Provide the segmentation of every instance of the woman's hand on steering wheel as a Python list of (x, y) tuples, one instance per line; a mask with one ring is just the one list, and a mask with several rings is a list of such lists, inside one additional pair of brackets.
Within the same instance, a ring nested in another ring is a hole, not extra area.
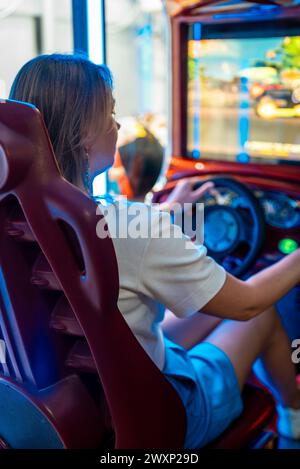
[(175, 206), (181, 205), (184, 210), (184, 204), (194, 204), (197, 202), (199, 202), (204, 195), (209, 192), (215, 187), (213, 182), (209, 181), (203, 184), (199, 187), (195, 189), (195, 184), (199, 181), (199, 177), (195, 178), (186, 178), (179, 181), (168, 197), (161, 205), (161, 210), (172, 210)]

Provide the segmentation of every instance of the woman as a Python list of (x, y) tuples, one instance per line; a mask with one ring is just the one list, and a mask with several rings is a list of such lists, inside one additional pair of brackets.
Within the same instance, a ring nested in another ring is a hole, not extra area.
[[(113, 239), (118, 263), (120, 280), (119, 308), (137, 338), (154, 361), (177, 390), (186, 408), (188, 422), (185, 446), (191, 448), (203, 446), (220, 434), (242, 412), (241, 391), (253, 365), (260, 379), (271, 389), (278, 404), (279, 420), (278, 428), (280, 433), (290, 438), (300, 439), (300, 392), (296, 385), (295, 370), (291, 360), (289, 343), (273, 305), (300, 281), (300, 249), (278, 263), (243, 282), (233, 277), (206, 255), (206, 248), (194, 245), (181, 231), (179, 227), (172, 225), (168, 214), (149, 208), (145, 216), (151, 215), (151, 235), (139, 238), (121, 237)], [(34, 104), (41, 111), (63, 176), (90, 195), (92, 178), (113, 164), (119, 124), (115, 121), (111, 76), (106, 67), (96, 65), (83, 58), (74, 56), (52, 55), (37, 57), (26, 64), (19, 72), (12, 87), (10, 98)], [(166, 307), (182, 320), (165, 325), (165, 334), (176, 343), (164, 338), (161, 325)]]

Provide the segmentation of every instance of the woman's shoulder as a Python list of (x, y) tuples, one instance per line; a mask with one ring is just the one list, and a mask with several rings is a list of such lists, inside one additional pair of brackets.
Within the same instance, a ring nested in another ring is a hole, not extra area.
[(123, 275), (126, 271), (126, 276), (131, 278), (133, 275), (137, 275), (141, 265), (145, 262), (145, 254), (151, 240), (155, 235), (161, 214), (155, 207), (138, 202), (133, 202), (121, 199), (118, 199), (100, 207), (100, 211), (105, 217), (100, 219), (97, 228), (97, 235), (100, 236), (109, 234), (112, 239), (118, 263), (120, 275)]
[(108, 224), (115, 228), (119, 227), (123, 229), (128, 228), (128, 234), (137, 239), (139, 235), (143, 238), (151, 238), (151, 235), (162, 219), (163, 219), (165, 223), (172, 223), (168, 213), (161, 212), (159, 209), (159, 204), (147, 204), (140, 202), (130, 201), (126, 199), (114, 199), (112, 202), (101, 208)]
[(103, 214), (104, 218), (99, 219), (97, 226), (97, 235), (101, 237), (109, 234), (117, 248), (127, 249), (127, 252), (134, 250), (136, 256), (144, 249), (145, 245), (149, 243), (150, 239), (154, 236), (156, 237), (157, 227), (160, 223), (161, 214), (157, 208), (140, 202), (132, 202), (125, 199), (113, 199), (108, 203), (99, 205), (99, 215)]

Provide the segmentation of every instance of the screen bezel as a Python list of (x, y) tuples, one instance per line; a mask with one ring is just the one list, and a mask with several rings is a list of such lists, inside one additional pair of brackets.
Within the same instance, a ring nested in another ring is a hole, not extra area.
[[(274, 31), (274, 21), (268, 21), (263, 24), (263, 28), (258, 28), (256, 24), (248, 24), (246, 29), (241, 29), (238, 24), (227, 24), (217, 25), (210, 24), (205, 26), (201, 24), (201, 37), (194, 36), (193, 26), (200, 23), (189, 24), (188, 28), (188, 40), (224, 40), (255, 39), (263, 39), (281, 37), (287, 36), (286, 21), (278, 21), (277, 24), (276, 31)], [(283, 164), (300, 166), (300, 161), (289, 159), (282, 159), (274, 157), (274, 159), (269, 161), (265, 160), (261, 161), (254, 159), (252, 163), (265, 164)], [(300, 20), (295, 19), (294, 21), (289, 23), (288, 36), (300, 36)], [(186, 149), (185, 153), (189, 159), (194, 159), (192, 155), (188, 152), (187, 143), (188, 137), (186, 135)], [(206, 156), (205, 160), (216, 161), (226, 161), (226, 159), (217, 160), (212, 157), (208, 159)], [(238, 162), (238, 154), (236, 160), (235, 162)], [(202, 158), (195, 158), (198, 160)], [(186, 83), (188, 84), (188, 79)]]

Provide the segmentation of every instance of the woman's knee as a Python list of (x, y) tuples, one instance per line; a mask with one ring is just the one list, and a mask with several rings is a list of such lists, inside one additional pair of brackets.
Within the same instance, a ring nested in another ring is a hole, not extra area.
[(280, 317), (277, 310), (276, 310), (275, 306), (272, 306), (265, 311), (259, 316), (254, 319), (257, 319), (260, 326), (261, 332), (263, 332), (262, 329), (263, 329), (266, 335), (271, 338), (274, 334), (277, 331), (282, 329), (282, 325)]

